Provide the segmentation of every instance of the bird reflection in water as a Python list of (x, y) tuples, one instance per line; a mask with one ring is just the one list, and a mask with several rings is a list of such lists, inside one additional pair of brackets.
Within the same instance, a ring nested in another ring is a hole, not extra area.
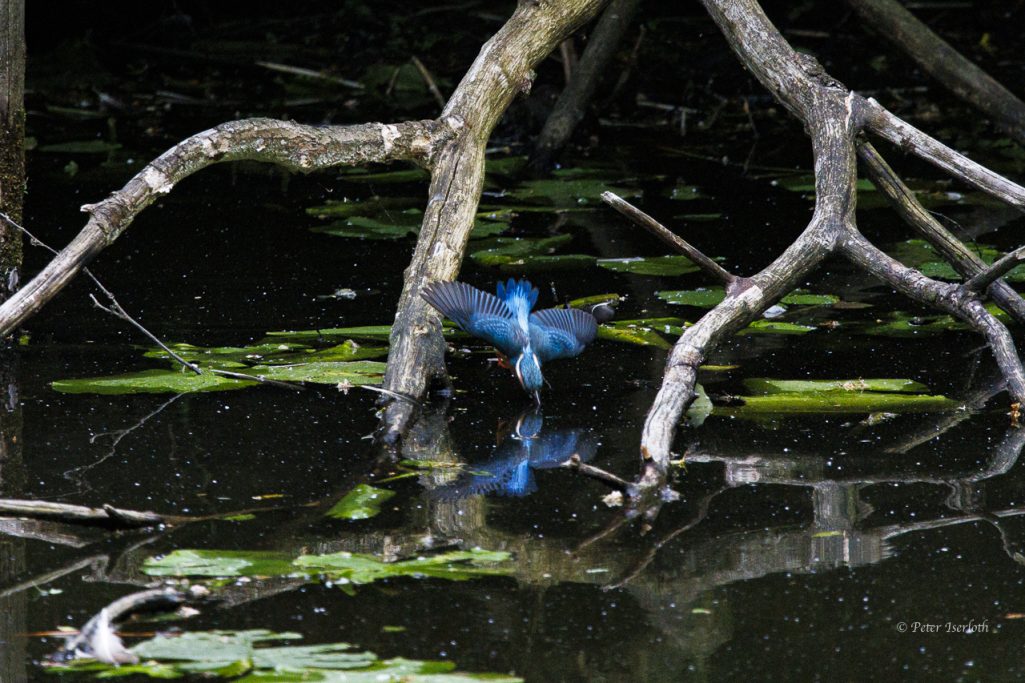
[(496, 494), (501, 496), (520, 497), (528, 495), (538, 490), (533, 471), (559, 468), (576, 454), (583, 463), (592, 460), (599, 445), (587, 429), (557, 429), (543, 430), (543, 415), (539, 407), (532, 407), (518, 416), (511, 432), (497, 447), (489, 460), (474, 464), (471, 470), (460, 475), (456, 481), (433, 490), (430, 496), (442, 500), (455, 500), (478, 495)]

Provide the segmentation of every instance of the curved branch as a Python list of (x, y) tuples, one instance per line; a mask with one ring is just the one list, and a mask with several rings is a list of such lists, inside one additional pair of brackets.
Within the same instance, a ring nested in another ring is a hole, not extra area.
[(36, 277), (0, 306), (0, 336), (6, 336), (49, 301), (93, 258), (122, 234), (138, 214), (188, 176), (215, 163), (245, 160), (275, 163), (293, 171), (308, 172), (339, 166), (404, 159), (430, 164), (435, 149), (452, 134), (445, 125), (436, 121), (419, 121), (390, 124), (375, 123), (352, 126), (318, 127), (270, 119), (247, 119), (223, 124), (193, 136), (176, 145), (146, 166), (123, 187), (96, 204), (86, 204), (81, 209), (91, 215), (85, 227)]

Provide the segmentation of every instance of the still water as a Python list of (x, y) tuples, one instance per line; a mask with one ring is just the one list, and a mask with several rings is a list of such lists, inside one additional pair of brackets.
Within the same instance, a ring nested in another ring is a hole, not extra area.
[[(703, 386), (716, 397), (742, 393), (743, 378), (911, 378), (965, 406), (949, 413), (873, 416), (854, 414), (739, 416), (718, 408), (700, 424), (682, 430), (676, 446), (683, 459), (671, 482), (681, 496), (648, 525), (607, 504), (608, 487), (557, 466), (571, 453), (629, 480), (637, 474), (640, 427), (662, 376), (664, 350), (598, 341), (580, 357), (548, 366), (543, 412), (536, 414), (512, 377), (477, 346), (449, 357), (455, 394), (435, 397), (397, 455), (374, 446), (376, 394), (317, 385), (297, 393), (266, 386), (211, 394), (114, 396), (57, 394), (51, 381), (156, 367), (140, 353), (149, 345), (132, 330), (90, 306), (87, 283), (76, 282), (28, 325), (27, 343), (5, 352), (3, 495), (206, 517), (244, 514), (235, 520), (207, 519), (165, 530), (113, 533), (41, 523), (0, 526), (0, 679), (14, 681), (50, 678), (41, 663), (61, 642), (46, 631), (80, 626), (111, 600), (161, 581), (143, 572), (143, 562), (178, 550), (277, 551), (289, 557), (351, 551), (391, 561), (447, 550), (480, 548), (511, 553), (500, 574), (461, 581), (406, 577), (344, 588), (315, 578), (245, 577), (216, 586), (223, 600), (188, 619), (127, 624), (123, 631), (150, 636), (159, 630), (261, 629), (302, 634), (304, 644), (348, 642), (380, 656), (453, 661), (461, 671), (507, 673), (533, 681), (805, 680), (823, 678), (1013, 679), (1022, 673), (1024, 525), (1020, 516), (1025, 487), (1019, 459), (1025, 432), (1009, 428), (1006, 402), (982, 341), (963, 332), (892, 338), (857, 333), (858, 325), (900, 309), (924, 315), (838, 261), (807, 286), (869, 307), (809, 309), (801, 319), (816, 329), (805, 335), (740, 335), (707, 360), (731, 368), (702, 373)], [(270, 330), (389, 324), (412, 240), (366, 241), (312, 233), (303, 209), (326, 200), (375, 194), (423, 196), (423, 185), (367, 187), (347, 184), (331, 174), (291, 179), (253, 167), (215, 169), (183, 183), (95, 262), (94, 270), (128, 309), (165, 340), (209, 346), (255, 343)], [(687, 237), (740, 272), (754, 272), (795, 235), (809, 216), (808, 199), (721, 163), (668, 155), (658, 162), (622, 162), (610, 178), (642, 173), (643, 206), (672, 224), (673, 212), (720, 214), (687, 227)], [(669, 306), (654, 292), (704, 286), (699, 273), (667, 278), (590, 269), (531, 273), (545, 303), (607, 292), (623, 294), (620, 319), (672, 316), (695, 320), (702, 310)], [(67, 177), (53, 158), (35, 158), (26, 216), (46, 240), (65, 243), (82, 223), (74, 207), (113, 188), (116, 171)], [(612, 258), (662, 254), (660, 245), (600, 207), (588, 212), (519, 217), (518, 235), (572, 234), (570, 251)], [(368, 520), (331, 519), (324, 512), (360, 483), (394, 492)], [(873, 208), (859, 217), (868, 234), (884, 243), (908, 238), (886, 212)], [(1014, 227), (998, 208), (952, 207), (962, 222)], [(487, 289), (511, 273), (468, 263), (461, 278)], [(681, 209), (671, 188), (695, 184), (703, 197)], [(345, 288), (355, 299), (324, 296)], [(29, 271), (44, 260), (33, 252)]]

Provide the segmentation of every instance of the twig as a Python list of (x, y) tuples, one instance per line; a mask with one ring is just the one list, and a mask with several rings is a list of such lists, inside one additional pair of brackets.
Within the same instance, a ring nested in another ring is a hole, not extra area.
[(309, 78), (324, 80), (342, 85), (348, 88), (358, 90), (363, 90), (364, 86), (362, 83), (310, 69), (273, 62), (263, 61), (255, 61), (257, 65), (273, 71)]
[[(111, 303), (109, 307), (100, 303), (93, 294), (89, 295), (94, 305), (101, 310), (121, 319), (132, 325), (157, 345), (173, 359), (184, 367), (201, 376), (204, 372), (197, 365), (186, 360), (170, 348), (128, 313), (121, 305), (112, 292), (102, 284), (89, 268), (83, 266), (82, 270)], [(217, 369), (207, 369), (211, 373), (226, 377), (268, 384), (296, 391), (300, 391), (304, 389), (301, 385), (279, 381), (258, 376)], [(57, 251), (35, 236), (24, 227), (4, 213), (0, 211), (0, 220), (17, 229), (30, 238), (31, 244), (42, 247), (56, 255)]]
[(0, 499), (0, 515), (50, 519), (74, 523), (89, 523), (122, 528), (138, 528), (187, 521), (187, 517), (161, 515), (153, 512), (122, 509), (105, 504), (102, 508), (97, 508), (35, 500), (11, 499)]
[(411, 60), (425, 82), (436, 101), (441, 108), (445, 107), (446, 102), (435, 81), (430, 72), (427, 68), (417, 56), (413, 55)]
[(394, 391), (381, 387), (370, 385), (356, 385), (362, 389), (367, 390), (388, 396), (411, 404), (419, 408), (423, 406), (422, 402), (404, 393)]
[(583, 462), (579, 455), (575, 454), (562, 464), (561, 467), (571, 470), (596, 479), (605, 483), (615, 489), (628, 494), (633, 488), (633, 484), (621, 478), (614, 474), (602, 469)]
[(1025, 247), (1021, 247), (1016, 250), (1005, 255), (993, 263), (990, 267), (974, 276), (964, 283), (965, 288), (975, 292), (982, 292), (992, 283), (1025, 261)]
[(728, 288), (739, 279), (685, 240), (669, 230), (655, 219), (612, 192), (606, 191), (601, 194), (602, 200), (637, 224), (646, 229), (667, 244), (685, 255), (697, 266), (709, 276), (722, 283)]

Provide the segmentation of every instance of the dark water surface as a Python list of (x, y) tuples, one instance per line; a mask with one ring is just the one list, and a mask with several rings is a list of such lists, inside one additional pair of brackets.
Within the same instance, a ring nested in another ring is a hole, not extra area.
[[(1023, 528), (1017, 506), (1024, 492), (1018, 457), (1025, 433), (1008, 429), (1003, 394), (977, 412), (896, 417), (871, 427), (859, 415), (801, 416), (746, 420), (714, 415), (679, 438), (691, 461), (674, 482), (684, 499), (666, 507), (646, 535), (637, 521), (602, 535), (621, 515), (601, 502), (607, 488), (565, 471), (534, 469), (532, 496), (459, 495), (453, 472), (441, 470), (381, 485), (397, 492), (378, 517), (363, 521), (330, 520), (306, 502), (332, 502), (356, 485), (395, 470), (365, 437), (375, 428), (374, 394), (315, 387), (299, 394), (268, 387), (179, 397), (62, 395), (49, 388), (49, 381), (153, 366), (138, 357), (139, 336), (90, 307), (80, 281), (28, 325), (32, 341), (14, 350), (16, 405), (2, 414), (8, 450), (3, 476), (7, 495), (201, 515), (280, 506), (246, 522), (208, 521), (157, 534), (56, 533), (55, 527), (2, 541), (6, 587), (58, 570), (57, 576), (3, 597), (5, 670), (17, 680), (44, 676), (37, 664), (58, 642), (24, 634), (82, 624), (105, 603), (154, 581), (140, 572), (143, 559), (181, 548), (284, 550), (293, 554), (347, 550), (406, 557), (430, 547), (480, 547), (513, 552), (511, 576), (467, 581), (396, 579), (356, 588), (354, 595), (314, 582), (256, 579), (237, 586), (230, 604), (177, 624), (188, 630), (261, 628), (302, 633), (307, 643), (347, 641), (382, 655), (456, 661), (462, 670), (512, 672), (531, 680), (644, 680), (841, 677), (910, 674), (931, 678), (1001, 678), (1020, 673)], [(191, 180), (139, 219), (125, 238), (94, 264), (97, 273), (158, 335), (203, 344), (249, 342), (268, 330), (387, 323), (411, 243), (346, 240), (308, 233), (301, 208), (332, 183), (327, 177), (294, 178), (284, 193), (277, 178), (260, 173), (230, 174), (221, 169)], [(977, 338), (956, 332), (921, 340), (857, 336), (842, 327), (804, 335), (739, 337), (709, 360), (740, 367), (705, 379), (709, 391), (726, 391), (744, 377), (909, 377), (957, 397), (994, 383), (992, 365)], [(599, 341), (580, 358), (550, 366), (543, 435), (567, 430), (599, 444), (592, 462), (629, 478), (636, 472), (639, 430), (660, 378), (664, 352)], [(529, 406), (507, 372), (476, 354), (451, 360), (457, 394), (449, 401), (437, 400), (414, 430), (405, 457), (489, 466), (499, 432)], [(680, 314), (653, 297), (655, 289), (701, 285), (700, 276), (664, 279), (592, 270), (538, 277), (569, 297), (613, 290), (630, 295), (620, 317)], [(709, 165), (701, 187), (736, 226), (800, 224), (807, 206), (786, 197), (760, 217), (766, 191), (714, 185), (726, 174)], [(603, 210), (574, 231), (581, 250), (612, 256), (659, 249)], [(836, 263), (816, 286), (870, 299), (879, 309), (902, 304)], [(73, 230), (78, 219), (39, 199), (49, 193), (38, 183), (26, 213)], [(711, 249), (739, 267), (765, 259), (707, 229)], [(463, 277), (485, 286), (500, 275), (468, 265)], [(341, 286), (360, 293), (354, 301), (315, 298)], [(946, 632), (970, 621), (982, 625), (972, 634)], [(940, 633), (915, 633), (915, 624), (940, 624)]]
[[(801, 320), (820, 327), (805, 336), (739, 336), (716, 350), (706, 362), (737, 367), (700, 376), (709, 394), (740, 394), (743, 378), (911, 378), (966, 406), (946, 414), (769, 416), (745, 420), (718, 409), (699, 426), (682, 429), (676, 446), (688, 463), (673, 476), (681, 501), (666, 505), (650, 527), (603, 503), (605, 485), (551, 466), (559, 459), (534, 452), (533, 467), (507, 434), (529, 404), (511, 376), (480, 352), (450, 357), (456, 395), (435, 398), (397, 457), (467, 465), (376, 484), (395, 492), (377, 517), (359, 521), (325, 518), (324, 511), (359, 483), (377, 483), (402, 469), (368, 438), (376, 426), (374, 393), (314, 386), (299, 394), (271, 387), (197, 395), (98, 396), (57, 394), (51, 381), (160, 367), (140, 354), (149, 344), (133, 330), (92, 307), (87, 283), (79, 279), (27, 325), (29, 343), (4, 352), (10, 390), (0, 409), (2, 495), (202, 516), (258, 511), (247, 521), (210, 520), (162, 531), (111, 533), (50, 525), (12, 525), (0, 539), (0, 679), (16, 681), (52, 678), (40, 664), (62, 641), (39, 633), (80, 626), (108, 602), (159, 580), (142, 573), (143, 561), (180, 549), (275, 550), (292, 556), (348, 550), (399, 560), (436, 549), (479, 548), (512, 552), (508, 575), (461, 581), (401, 578), (345, 589), (315, 581), (256, 578), (227, 583), (224, 602), (186, 620), (125, 625), (124, 631), (250, 629), (298, 632), (306, 643), (348, 642), (382, 656), (454, 661), (462, 671), (512, 673), (531, 681), (807, 680), (817, 679), (1018, 680), (1023, 674), (1025, 523), (1021, 517), (1025, 480), (1019, 461), (1025, 430), (1009, 429), (1008, 406), (988, 352), (978, 337), (957, 331), (895, 339), (859, 334), (857, 325), (899, 310), (927, 314), (838, 262), (830, 262), (807, 286), (872, 308), (809, 310)], [(335, 173), (289, 178), (254, 166), (206, 170), (151, 208), (93, 267), (125, 307), (165, 340), (205, 345), (245, 345), (271, 331), (390, 323), (413, 240), (363, 241), (311, 233), (304, 208), (331, 199), (387, 195), (424, 197), (425, 185), (371, 186), (340, 181)], [(776, 122), (778, 135), (764, 136), (752, 154), (749, 135), (692, 134), (684, 147), (673, 130), (605, 129), (607, 149), (580, 164), (605, 165), (609, 180), (640, 176), (641, 204), (741, 274), (765, 266), (806, 225), (812, 203), (773, 184), (767, 167), (810, 167), (810, 153), (797, 125)], [(579, 358), (550, 365), (540, 439), (555, 454), (574, 446), (595, 464), (630, 480), (637, 472), (640, 428), (661, 380), (665, 351), (599, 341)], [(77, 176), (63, 172), (69, 157), (31, 154), (26, 223), (59, 247), (84, 223), (76, 208), (121, 185), (138, 166), (105, 167), (79, 155)], [(545, 303), (610, 291), (629, 296), (618, 317), (678, 316), (695, 321), (702, 310), (665, 305), (654, 292), (708, 285), (698, 273), (669, 279), (592, 269), (531, 274)], [(513, 233), (536, 236), (558, 231), (574, 236), (564, 252), (616, 257), (662, 254), (662, 246), (601, 207), (586, 214), (519, 216)], [(995, 207), (949, 206), (942, 210), (963, 228), (1006, 250), (1021, 243), (1022, 221)], [(874, 208), (858, 213), (862, 229), (881, 245), (911, 237), (890, 213)], [(467, 262), (460, 278), (487, 289), (509, 274)], [(704, 198), (686, 203), (666, 198), (671, 187), (696, 184)], [(721, 213), (710, 222), (673, 223), (683, 213)], [(342, 287), (356, 291), (354, 301), (323, 297)], [(29, 255), (29, 273), (46, 261), (37, 249)]]

